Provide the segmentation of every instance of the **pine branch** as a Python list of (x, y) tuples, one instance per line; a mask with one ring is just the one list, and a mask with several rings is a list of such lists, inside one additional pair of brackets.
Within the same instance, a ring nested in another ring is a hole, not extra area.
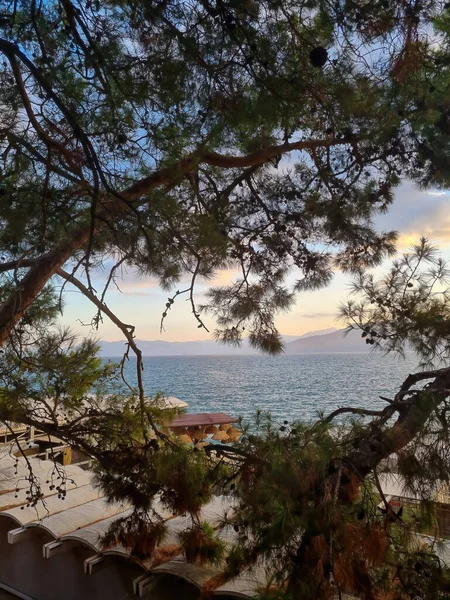
[[(79, 280), (73, 275), (68, 273), (61, 268), (56, 270), (56, 274), (62, 277), (79, 289), (84, 296), (88, 299), (118, 327), (125, 337), (127, 341), (128, 347), (132, 349), (137, 359), (136, 367), (140, 405), (141, 407), (142, 418), (144, 418), (145, 412), (145, 393), (142, 375), (143, 369), (143, 363), (142, 352), (137, 345), (134, 338), (134, 333), (135, 327), (124, 323), (116, 316), (114, 312), (110, 310), (106, 304), (101, 300)], [(158, 430), (154, 425), (155, 434)]]
[(320, 421), (320, 424), (327, 424), (334, 420), (338, 416), (342, 414), (352, 414), (362, 416), (374, 416), (381, 417), (385, 415), (390, 406), (389, 406), (382, 410), (373, 410), (360, 408), (348, 407), (342, 407), (337, 409), (331, 413), (324, 419)]
[[(434, 377), (434, 381), (429, 384), (425, 391), (419, 390), (412, 392), (407, 402), (402, 402), (402, 409), (397, 419), (393, 425), (385, 430), (378, 428), (376, 420), (372, 423), (367, 435), (358, 443), (358, 448), (346, 457), (345, 461), (356, 474), (361, 479), (374, 470), (381, 461), (387, 458), (392, 454), (397, 453), (410, 443), (423, 429), (426, 423), (440, 404), (450, 396), (450, 367), (438, 370), (411, 375), (407, 378), (401, 388), (403, 392), (415, 382), (426, 379), (430, 379)], [(425, 393), (427, 401), (423, 401)], [(395, 410), (389, 405), (388, 409)]]
[(31, 258), (29, 259), (23, 258), (17, 260), (0, 263), (0, 273), (3, 273), (23, 268), (33, 267), (38, 262), (39, 258)]

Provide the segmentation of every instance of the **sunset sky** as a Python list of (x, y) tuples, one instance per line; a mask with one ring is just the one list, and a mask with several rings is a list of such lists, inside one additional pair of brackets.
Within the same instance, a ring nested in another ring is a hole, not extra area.
[[(190, 306), (183, 295), (177, 300), (165, 323), (165, 332), (161, 335), (159, 329), (160, 318), (169, 294), (158, 288), (157, 281), (137, 279), (134, 273), (130, 271), (123, 274), (123, 281), (119, 283), (121, 292), (112, 288), (106, 302), (124, 322), (136, 324), (136, 338), (149, 340), (181, 341), (207, 339), (211, 334), (199, 329), (190, 312)], [(376, 222), (379, 230), (397, 230), (400, 234), (398, 247), (400, 252), (406, 249), (422, 235), (427, 237), (440, 248), (444, 256), (450, 260), (450, 192), (420, 190), (409, 182), (397, 188), (395, 200), (388, 214), (377, 218)], [(298, 295), (296, 305), (291, 312), (278, 317), (277, 322), (280, 332), (286, 335), (300, 335), (306, 332), (333, 326), (341, 326), (335, 319), (337, 307), (347, 296), (350, 278), (340, 273), (336, 273), (333, 283), (325, 289), (315, 292), (304, 292)], [(87, 336), (91, 331), (90, 326), (81, 326), (80, 322), (89, 323), (95, 311), (94, 307), (73, 288), (67, 286), (66, 305), (62, 322)], [(121, 332), (105, 318), (97, 334), (99, 338), (110, 341), (122, 339)], [(234, 272), (219, 273), (213, 284), (225, 284), (233, 278)], [(201, 302), (201, 294), (211, 283), (197, 285), (197, 301)], [(214, 324), (211, 319), (205, 320), (213, 332)], [(98, 290), (102, 289), (101, 276), (98, 282)]]

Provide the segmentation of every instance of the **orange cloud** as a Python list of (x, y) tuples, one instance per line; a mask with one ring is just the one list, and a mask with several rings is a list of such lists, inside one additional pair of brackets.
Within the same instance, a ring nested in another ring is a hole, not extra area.
[(419, 238), (423, 236), (428, 238), (433, 243), (437, 244), (442, 248), (447, 248), (450, 244), (450, 200), (446, 200), (434, 211), (412, 221), (406, 230), (401, 232), (398, 241), (398, 249), (403, 250), (418, 242)]
[(222, 286), (229, 285), (239, 277), (239, 270), (236, 268), (231, 268), (227, 269), (219, 270), (212, 280), (208, 281), (209, 286)]

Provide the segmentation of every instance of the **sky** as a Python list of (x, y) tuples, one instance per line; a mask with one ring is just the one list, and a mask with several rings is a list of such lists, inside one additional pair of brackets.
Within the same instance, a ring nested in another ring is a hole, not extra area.
[[(189, 302), (182, 295), (177, 299), (165, 322), (165, 331), (160, 334), (160, 320), (169, 294), (159, 289), (157, 280), (136, 278), (135, 272), (123, 272), (123, 279), (119, 284), (120, 290), (111, 289), (107, 298), (107, 304), (123, 322), (136, 325), (136, 339), (146, 340), (187, 341), (211, 338), (214, 327), (214, 320), (206, 318), (205, 322), (211, 333), (199, 329), (191, 311)], [(444, 257), (450, 259), (450, 191), (426, 191), (418, 189), (414, 184), (407, 182), (397, 188), (393, 204), (387, 214), (376, 218), (376, 225), (379, 230), (397, 230), (399, 234), (398, 251), (403, 253), (422, 236), (428, 237), (441, 251)], [(275, 322), (283, 335), (301, 335), (307, 332), (332, 327), (344, 327), (335, 319), (338, 307), (348, 296), (351, 278), (338, 271), (331, 285), (319, 291), (299, 293), (294, 307), (290, 312), (279, 316)], [(95, 312), (94, 307), (74, 288), (66, 286), (65, 307), (61, 322), (84, 335), (93, 334), (90, 322)], [(115, 341), (123, 338), (121, 333), (106, 317), (95, 334), (100, 340)], [(218, 274), (214, 281), (197, 286), (197, 300), (201, 300), (201, 294), (211, 285), (222, 285), (231, 281), (235, 275), (230, 270)], [(378, 272), (389, 267), (387, 262)]]

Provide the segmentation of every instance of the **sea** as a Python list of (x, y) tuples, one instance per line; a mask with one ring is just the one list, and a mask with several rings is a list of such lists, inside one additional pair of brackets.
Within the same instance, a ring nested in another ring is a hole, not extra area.
[[(303, 420), (308, 422), (315, 419), (320, 411), (328, 413), (341, 406), (361, 407), (381, 410), (386, 404), (379, 396), (392, 398), (408, 374), (419, 370), (417, 358), (411, 354), (404, 358), (376, 353), (312, 354), (270, 356), (264, 355), (217, 356), (183, 356), (145, 357), (143, 376), (146, 395), (150, 396), (159, 392), (188, 402), (188, 412), (224, 412), (248, 422), (252, 421), (258, 409), (270, 412), (275, 422)], [(134, 358), (126, 362), (124, 373), (129, 383), (136, 385), (136, 362)], [(118, 363), (119, 358), (106, 359)]]

